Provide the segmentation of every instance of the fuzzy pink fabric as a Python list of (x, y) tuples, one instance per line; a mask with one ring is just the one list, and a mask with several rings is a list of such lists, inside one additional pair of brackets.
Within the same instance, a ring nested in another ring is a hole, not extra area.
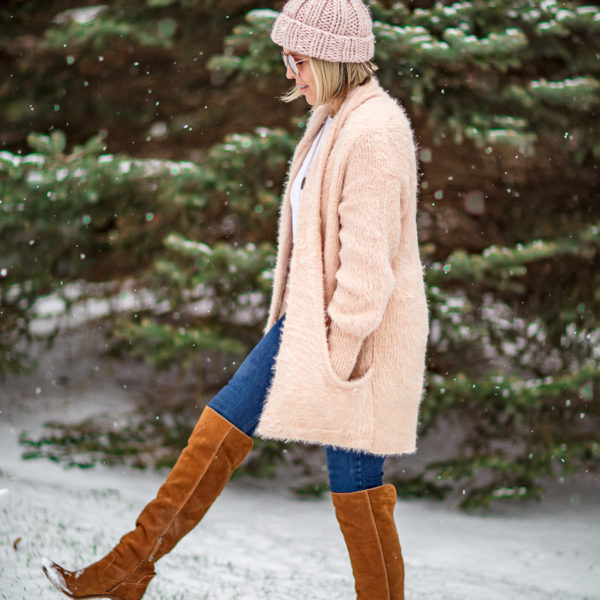
[[(261, 437), (309, 442), (364, 450), (382, 455), (414, 452), (418, 411), (422, 394), (428, 324), (428, 316), (416, 225), (417, 172), (413, 134), (405, 112), (374, 80), (351, 91), (324, 137), (321, 149), (306, 182), (299, 210), (297, 231), (292, 249), (291, 213), (288, 185), (285, 192), (280, 216), (278, 252), (268, 330), (285, 309), (286, 315), (274, 377), (257, 432)], [(294, 178), (312, 142), (328, 114), (328, 106), (315, 109), (293, 157), (288, 182)]]
[(276, 44), (293, 52), (333, 62), (361, 63), (370, 60), (374, 54), (374, 36), (372, 32), (372, 22), (368, 9), (361, 0), (291, 0), (285, 4), (275, 22), (270, 36)]

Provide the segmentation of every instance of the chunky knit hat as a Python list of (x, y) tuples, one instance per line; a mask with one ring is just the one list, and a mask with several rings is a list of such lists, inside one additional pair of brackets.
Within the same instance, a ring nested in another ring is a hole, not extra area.
[(370, 14), (362, 0), (288, 0), (275, 22), (271, 34), (272, 40), (278, 45), (297, 53), (333, 62), (361, 63), (370, 60), (374, 54), (374, 39)]

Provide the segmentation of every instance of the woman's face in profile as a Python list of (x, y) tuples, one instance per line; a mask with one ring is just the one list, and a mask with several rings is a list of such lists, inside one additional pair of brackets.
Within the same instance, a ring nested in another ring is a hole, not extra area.
[(284, 48), (282, 52), (286, 69), (286, 77), (289, 79), (294, 79), (301, 92), (305, 97), (307, 101), (311, 106), (315, 104), (317, 97), (316, 84), (308, 56), (291, 52)]

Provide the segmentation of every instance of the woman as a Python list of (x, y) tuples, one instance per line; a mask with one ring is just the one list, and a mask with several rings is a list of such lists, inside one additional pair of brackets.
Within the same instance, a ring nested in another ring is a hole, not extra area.
[(416, 163), (412, 131), (403, 109), (382, 90), (374, 77), (374, 40), (370, 15), (361, 0), (290, 0), (277, 18), (270, 37), (281, 47), (287, 75), (296, 84), (287, 101), (303, 95), (313, 109), (307, 129), (295, 152), (282, 204), (273, 295), (265, 336), (249, 355), (226, 387), (205, 408), (181, 456), (155, 498), (140, 514), (135, 526), (105, 558), (74, 573), (46, 560), (42, 568), (56, 587), (72, 598), (105, 597), (121, 600), (140, 600), (154, 573), (154, 562), (169, 551), (202, 517), (250, 450), (254, 433), (266, 438), (325, 444), (333, 504), (349, 552), (359, 600), (400, 599), (404, 596), (403, 560), (393, 517), (396, 496), (394, 486), (381, 484), (384, 456), (415, 451), (418, 408), (421, 396), (427, 331), (427, 313), (416, 229)]

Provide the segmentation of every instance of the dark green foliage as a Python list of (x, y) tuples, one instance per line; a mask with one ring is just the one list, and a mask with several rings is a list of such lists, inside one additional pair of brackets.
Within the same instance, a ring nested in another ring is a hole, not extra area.
[[(394, 484), (396, 488), (398, 496), (403, 498), (422, 497), (440, 500), (444, 499), (448, 493), (453, 489), (449, 484), (440, 484), (426, 479), (425, 473), (412, 477), (396, 477), (391, 479), (390, 483)], [(440, 475), (437, 479), (441, 479)]]
[(238, 476), (246, 474), (261, 478), (267, 478), (274, 477), (278, 467), (288, 462), (287, 449), (287, 445), (281, 442), (269, 440), (263, 440), (257, 439), (250, 455), (240, 468), (238, 472)]
[[(45, 423), (43, 434), (32, 435), (28, 432), (21, 432), (19, 442), (24, 448), (22, 456), (25, 460), (45, 458), (68, 467), (90, 468), (97, 464), (110, 465), (126, 465), (139, 469), (154, 468), (170, 468), (174, 465), (192, 430), (198, 411), (190, 410), (191, 402), (185, 401), (170, 402), (160, 407), (150, 399), (152, 410), (141, 413), (133, 413), (124, 418), (120, 416), (117, 428), (113, 416), (107, 415), (94, 417), (75, 424), (56, 421)], [(236, 472), (235, 477), (247, 475), (262, 478), (270, 478), (275, 476), (277, 468), (287, 465), (303, 465), (303, 458), (298, 448), (288, 452), (288, 446), (281, 442), (257, 439), (250, 455), (244, 463)]]
[(116, 429), (108, 419), (100, 420), (96, 419), (84, 421), (78, 424), (68, 424), (57, 422), (46, 423), (44, 435), (33, 437), (25, 431), (20, 436), (19, 441), (26, 449), (22, 455), (24, 459), (46, 458), (69, 467), (89, 468), (98, 463), (109, 465), (128, 465), (138, 469), (172, 467), (191, 432), (188, 419), (178, 419), (166, 425), (158, 416), (146, 421), (137, 417), (130, 420)]
[(293, 487), (294, 492), (301, 496), (316, 496), (318, 497), (325, 493), (329, 491), (329, 486), (328, 482), (324, 481), (317, 481), (298, 486)]
[[(109, 299), (117, 309), (121, 291), (134, 294), (138, 304), (113, 319), (113, 349), (125, 350), (159, 368), (183, 367), (213, 380), (204, 360), (212, 352), (226, 353), (235, 364), (260, 336), (269, 297), (279, 201), (288, 160), (305, 124), (304, 106), (285, 105), (275, 100), (286, 88), (278, 52), (267, 37), (280, 2), (164, 0), (110, 3), (82, 14), (72, 2), (53, 0), (35, 13), (24, 2), (7, 2), (0, 10), (0, 34), (10, 75), (0, 83), (1, 142), (0, 165), (0, 372), (24, 366), (37, 299), (56, 293), (68, 307), (89, 297)], [(457, 433), (454, 447), (434, 456), (413, 475), (393, 478), (400, 494), (442, 497), (451, 489), (458, 490), (464, 508), (485, 505), (494, 499), (539, 498), (541, 478), (599, 469), (600, 257), (600, 8), (574, 1), (500, 0), (495, 2), (369, 1), (374, 16), (380, 81), (405, 105), (414, 125), (420, 160), (419, 228), (431, 313), (427, 390), (421, 414), (421, 436), (435, 435), (443, 426)], [(122, 454), (140, 430), (153, 441), (151, 452), (161, 464), (174, 458), (195, 418), (175, 403), (164, 409), (165, 430), (141, 420), (122, 436), (97, 439), (91, 429), (63, 428), (40, 440), (41, 448), (96, 447), (102, 456), (111, 445)], [(302, 462), (302, 449), (261, 441), (245, 470), (270, 475), (275, 465)], [(322, 492), (322, 474), (308, 472), (299, 492)]]

